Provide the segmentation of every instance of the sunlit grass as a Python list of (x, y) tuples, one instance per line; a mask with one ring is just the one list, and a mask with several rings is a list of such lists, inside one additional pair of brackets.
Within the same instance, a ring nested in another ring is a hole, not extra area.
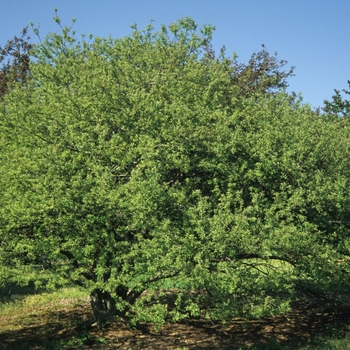
[(88, 303), (88, 297), (86, 291), (76, 287), (66, 287), (54, 291), (31, 295), (12, 295), (6, 302), (0, 303), (0, 332), (8, 330), (14, 330), (22, 328), (23, 326), (43, 324), (47, 322), (55, 321), (55, 311), (63, 311), (67, 308), (71, 309), (77, 306)]

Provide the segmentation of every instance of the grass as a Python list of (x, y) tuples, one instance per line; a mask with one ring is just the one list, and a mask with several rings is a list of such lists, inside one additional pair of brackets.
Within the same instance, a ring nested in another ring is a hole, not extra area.
[[(8, 322), (0, 324), (0, 332), (10, 330), (20, 329), (24, 325), (31, 325), (35, 322), (43, 323), (41, 320), (37, 320), (35, 316), (41, 314), (46, 311), (53, 312), (61, 310), (65, 305), (76, 306), (85, 301), (87, 297), (86, 292), (77, 288), (67, 287), (51, 292), (24, 296), (22, 295), (13, 295), (5, 302), (0, 304), (0, 314), (2, 319), (4, 318), (8, 320)], [(11, 320), (16, 320), (20, 317), (24, 320), (19, 324), (12, 323)]]
[(7, 295), (2, 297), (2, 303), (0, 303), (0, 344), (2, 344), (1, 338), (5, 337), (5, 348), (25, 350), (30, 349), (78, 349), (89, 340), (89, 335), (86, 328), (86, 316), (88, 313), (88, 297), (85, 291), (75, 287), (69, 287), (61, 288), (56, 291), (36, 293), (35, 289), (27, 286), (27, 288), (20, 288), (14, 289), (18, 294)]
[[(172, 349), (189, 349), (193, 347), (183, 346), (185, 340), (198, 341), (205, 339), (208, 346), (202, 349), (232, 349), (232, 339), (236, 339), (236, 333), (230, 341), (231, 346), (227, 347), (228, 338), (224, 336), (222, 346), (212, 346), (210, 336), (205, 330), (209, 327), (191, 329), (183, 324), (167, 325), (161, 335), (153, 333), (152, 328), (146, 333), (128, 329), (124, 326), (118, 325), (111, 329), (99, 331), (90, 328), (92, 321), (92, 315), (89, 303), (89, 299), (84, 290), (74, 287), (67, 287), (56, 290), (37, 293), (33, 288), (24, 288), (12, 289), (16, 294), (8, 294), (2, 297), (0, 304), (0, 339), (1, 349), (37, 350), (84, 349), (140, 349), (141, 344), (144, 349), (161, 348), (167, 343), (180, 341), (179, 346), (167, 348)], [(258, 338), (251, 334), (241, 336), (246, 338), (246, 346), (241, 346), (241, 350), (277, 350), (281, 349), (316, 350), (339, 350), (350, 349), (350, 327), (344, 319), (341, 323), (333, 323), (328, 325), (324, 331), (314, 333), (310, 327), (311, 338), (304, 340), (296, 339), (293, 343), (292, 339), (281, 343), (272, 338), (267, 340), (265, 344), (247, 346), (253, 343)], [(216, 340), (220, 341), (220, 334), (215, 334)], [(154, 342), (163, 341), (163, 345)], [(159, 345), (154, 347), (154, 343)]]

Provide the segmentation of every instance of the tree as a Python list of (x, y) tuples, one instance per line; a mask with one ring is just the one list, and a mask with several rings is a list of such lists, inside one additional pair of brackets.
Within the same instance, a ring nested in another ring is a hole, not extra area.
[(33, 45), (29, 41), (30, 37), (26, 34), (28, 29), (26, 26), (22, 31), (20, 38), (15, 36), (12, 40), (8, 40), (4, 47), (0, 47), (0, 63), (4, 62), (2, 67), (0, 71), (0, 99), (9, 91), (10, 84), (15, 82), (19, 82), (25, 84), (28, 78), (29, 74), (30, 52), (33, 48)]
[[(96, 321), (101, 323), (120, 317), (128, 322), (151, 321), (161, 325), (166, 321), (198, 316), (224, 321), (236, 316), (258, 316), (286, 311), (290, 301), (301, 288), (312, 288), (325, 293), (339, 293), (349, 287), (349, 156), (348, 131), (319, 116), (296, 100), (292, 107), (289, 96), (278, 87), (285, 77), (281, 72), (269, 77), (276, 85), (256, 84), (261, 88), (242, 93), (244, 69), (238, 75), (235, 61), (222, 56), (218, 58), (207, 56), (213, 28), (205, 25), (200, 31), (191, 18), (185, 18), (157, 32), (150, 26), (141, 32), (135, 26), (132, 35), (121, 39), (99, 38), (79, 42), (66, 26), (60, 34), (52, 34), (33, 50), (34, 59), (30, 66), (31, 78), (26, 85), (17, 84), (4, 98), (1, 104), (0, 145), (0, 187), (3, 194), (0, 199), (0, 265), (21, 273), (33, 265), (52, 271), (63, 280), (82, 286), (89, 291)], [(259, 82), (270, 76), (259, 72)]]
[[(340, 90), (335, 89), (335, 95), (332, 96), (332, 101), (325, 100), (323, 110), (328, 114), (335, 116), (345, 117), (349, 117), (350, 115), (350, 101), (343, 98), (341, 94)], [(342, 90), (345, 94), (350, 95), (350, 90), (342, 89), (344, 90)], [(350, 80), (348, 80), (349, 88), (350, 86)]]
[[(245, 96), (249, 94), (255, 94), (259, 92), (266, 94), (272, 94), (288, 87), (287, 78), (293, 76), (294, 68), (296, 67), (291, 67), (288, 71), (284, 71), (282, 68), (288, 64), (287, 60), (277, 60), (277, 51), (272, 57), (264, 45), (262, 45), (262, 49), (259, 53), (254, 53), (247, 64), (238, 63), (237, 58), (234, 59), (234, 69), (236, 76), (236, 83), (240, 89), (240, 93)], [(294, 93), (290, 96), (293, 97)]]

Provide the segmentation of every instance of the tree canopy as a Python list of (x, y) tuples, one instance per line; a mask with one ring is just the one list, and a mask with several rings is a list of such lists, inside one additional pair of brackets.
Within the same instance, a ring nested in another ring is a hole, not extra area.
[[(336, 89), (335, 90), (335, 95), (332, 96), (332, 101), (326, 100), (324, 102), (324, 106), (323, 111), (329, 114), (340, 117), (344, 118), (344, 120), (348, 120), (348, 118), (350, 115), (350, 101), (345, 99), (342, 95), (340, 90)], [(350, 90), (343, 89), (342, 91), (345, 95), (350, 95)], [(350, 80), (348, 80), (349, 89), (350, 87)]]
[(350, 149), (349, 130), (314, 113), (311, 108), (285, 92), (286, 79), (293, 71), (283, 72), (284, 61), (279, 62), (264, 49), (245, 66), (240, 66), (223, 51), (217, 58), (209, 46), (214, 28), (208, 25), (199, 30), (192, 19), (186, 18), (156, 32), (152, 26), (140, 31), (135, 26), (131, 35), (124, 38), (84, 38), (80, 42), (68, 27), (63, 27), (61, 34), (53, 33), (33, 49), (29, 80), (26, 84), (16, 83), (1, 103), (0, 140), (0, 265), (19, 274), (33, 266), (40, 267), (41, 271), (54, 271), (52, 282), (65, 281), (83, 286), (90, 292), (96, 320), (102, 323), (118, 316), (129, 322), (152, 321), (160, 325), (167, 321), (199, 316), (224, 321), (236, 316), (252, 317), (282, 312), (288, 309), (290, 300), (304, 288), (339, 296), (349, 287), (350, 169)]
[(9, 91), (10, 85), (14, 82), (18, 82), (25, 84), (28, 78), (29, 74), (30, 52), (34, 45), (29, 42), (30, 37), (27, 34), (28, 27), (23, 28), (20, 38), (15, 36), (12, 40), (8, 40), (4, 47), (0, 47), (0, 63), (4, 63), (0, 71), (0, 98), (5, 95)]

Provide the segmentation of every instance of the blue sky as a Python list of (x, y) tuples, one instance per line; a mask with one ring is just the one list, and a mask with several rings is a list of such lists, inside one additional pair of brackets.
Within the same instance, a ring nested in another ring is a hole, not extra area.
[[(216, 26), (213, 41), (214, 48), (217, 52), (225, 44), (228, 54), (237, 53), (241, 62), (247, 62), (253, 52), (259, 51), (263, 43), (272, 54), (277, 50), (279, 59), (286, 59), (290, 65), (296, 66), (295, 76), (289, 79), (289, 90), (302, 93), (304, 101), (315, 107), (323, 105), (323, 99), (330, 99), (334, 88), (341, 89), (348, 87), (347, 82), (350, 78), (350, 0), (175, 0), (0, 0), (0, 46), (15, 35), (19, 35), (22, 28), (32, 22), (36, 24), (40, 23), (42, 35), (59, 29), (52, 19), (54, 15), (54, 7), (58, 8), (58, 14), (64, 24), (70, 24), (73, 17), (77, 19), (74, 28), (77, 32), (99, 36), (123, 37), (131, 32), (130, 25), (136, 22), (140, 29), (154, 20), (154, 26), (173, 23), (179, 18), (190, 16), (199, 24), (211, 24)], [(32, 33), (32, 42), (38, 42)]]

